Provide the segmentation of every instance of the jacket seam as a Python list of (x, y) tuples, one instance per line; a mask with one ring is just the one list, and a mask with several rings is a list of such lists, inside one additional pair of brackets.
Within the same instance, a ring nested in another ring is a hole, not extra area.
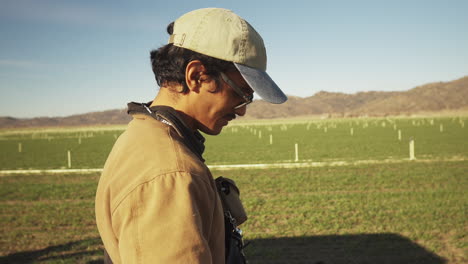
[(150, 179), (146, 181), (142, 182), (138, 184), (133, 188), (119, 201), (114, 209), (112, 209), (111, 216), (113, 216), (115, 212), (126, 199), (137, 189), (142, 186), (150, 183), (158, 179), (159, 178), (175, 173), (184, 173), (189, 175), (196, 176), (201, 179), (204, 183), (209, 185), (211, 184), (201, 177), (203, 175), (200, 175), (193, 173), (188, 172), (184, 170), (173, 170), (175, 171), (171, 171), (157, 175)]
[[(137, 263), (142, 263), (141, 260), (141, 248), (140, 241), (141, 243), (139, 236), (140, 238), (140, 230), (139, 226), (138, 221), (135, 221), (136, 229), (136, 259)], [(140, 208), (139, 204), (137, 204), (135, 210), (134, 217), (138, 217)]]
[(180, 147), (176, 144), (174, 142), (173, 135), (172, 137), (170, 130), (171, 132), (172, 127), (168, 126), (166, 131), (167, 133), (174, 150), (175, 150), (176, 159), (175, 157), (176, 167), (180, 170), (182, 170), (179, 159), (180, 159)]

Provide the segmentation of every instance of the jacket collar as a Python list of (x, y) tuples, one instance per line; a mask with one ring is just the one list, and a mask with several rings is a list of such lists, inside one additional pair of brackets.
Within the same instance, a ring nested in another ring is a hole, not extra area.
[(127, 104), (128, 108), (127, 113), (130, 114), (140, 113), (148, 115), (154, 118), (159, 121), (164, 123), (172, 127), (178, 134), (183, 140), (184, 144), (204, 162), (205, 161), (202, 156), (205, 148), (204, 143), (205, 139), (198, 130), (192, 131), (186, 124), (183, 119), (174, 108), (167, 106), (162, 106), (164, 105), (150, 107), (152, 102), (146, 103), (139, 103), (131, 102)]

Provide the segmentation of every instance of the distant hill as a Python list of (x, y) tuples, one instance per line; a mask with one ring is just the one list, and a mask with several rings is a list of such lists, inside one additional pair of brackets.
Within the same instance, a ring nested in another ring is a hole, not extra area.
[(29, 127), (43, 127), (66, 126), (79, 126), (102, 125), (124, 124), (128, 123), (132, 118), (126, 114), (126, 109), (118, 109), (116, 110), (110, 110), (98, 112), (93, 112), (84, 114), (68, 116), (69, 117), (42, 117), (34, 118), (20, 119), (9, 117), (0, 117), (0, 128)]
[(396, 92), (361, 92), (353, 94), (335, 93), (321, 91), (310, 97), (304, 98), (290, 96), (286, 103), (279, 105), (273, 105), (263, 101), (259, 101), (252, 104), (248, 109), (248, 115), (253, 118), (284, 118), (296, 116), (325, 115), (338, 117), (367, 116), (407, 115), (425, 112), (435, 112), (461, 110), (468, 110), (468, 76), (459, 79), (449, 82), (442, 82), (432, 83), (416, 87), (408, 91)]
[[(439, 82), (422, 85), (407, 91), (397, 92), (379, 92), (375, 91), (354, 93), (356, 94), (334, 93), (322, 91), (310, 97), (305, 98), (290, 96), (286, 103), (279, 105), (273, 105), (261, 100), (254, 101), (248, 108), (248, 113), (245, 119), (289, 118), (289, 117), (326, 115), (332, 117), (375, 116), (406, 115), (429, 112), (434, 113), (446, 111), (468, 110), (468, 76), (449, 82)], [(21, 119), (10, 117), (0, 117), (0, 128), (28, 127), (75, 126), (93, 125), (126, 124), (132, 119), (126, 114), (126, 109), (118, 109), (99, 112), (95, 112), (65, 117), (45, 117), (25, 119)]]

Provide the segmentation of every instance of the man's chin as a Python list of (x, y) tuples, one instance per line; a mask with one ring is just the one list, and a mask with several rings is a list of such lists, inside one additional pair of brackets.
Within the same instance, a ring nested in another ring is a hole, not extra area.
[(227, 119), (223, 118), (219, 119), (215, 122), (207, 124), (198, 123), (198, 130), (206, 134), (215, 136), (221, 133), (223, 128), (228, 125), (229, 121)]
[(203, 133), (214, 136), (217, 135), (219, 135), (221, 133), (222, 129), (221, 127), (220, 129), (212, 130), (202, 130)]
[(199, 130), (206, 134), (215, 136), (216, 135), (220, 134), (222, 130), (222, 128), (225, 126), (216, 126), (212, 128), (204, 127), (200, 127)]

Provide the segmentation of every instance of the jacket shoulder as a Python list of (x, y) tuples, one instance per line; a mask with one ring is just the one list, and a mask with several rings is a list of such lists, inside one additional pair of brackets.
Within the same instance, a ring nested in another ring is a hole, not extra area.
[(184, 145), (183, 140), (171, 127), (148, 116), (144, 115), (134, 115), (134, 119), (130, 122), (128, 127), (124, 133), (118, 138), (107, 160), (100, 180), (99, 187), (103, 187), (110, 190), (112, 194), (112, 205), (115, 206), (130, 192), (140, 184), (150, 181), (154, 178), (179, 172), (199, 178), (207, 183), (212, 182), (212, 177), (210, 172), (206, 165), (189, 149)]

